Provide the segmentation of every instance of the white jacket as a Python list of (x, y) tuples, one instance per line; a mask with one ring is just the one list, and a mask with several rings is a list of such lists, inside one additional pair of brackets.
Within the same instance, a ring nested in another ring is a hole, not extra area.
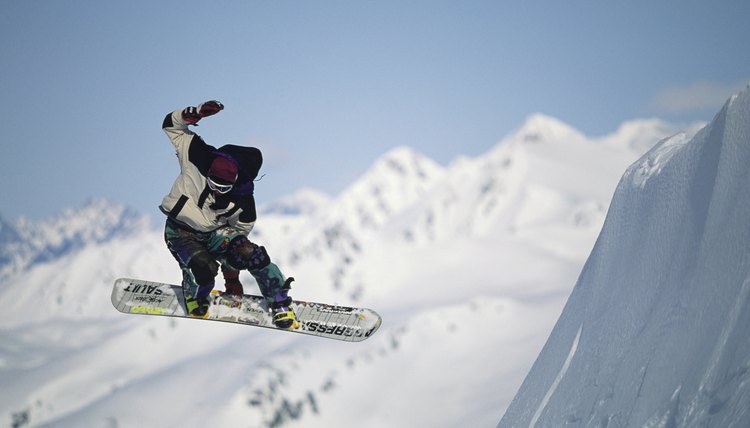
[(202, 138), (188, 129), (188, 123), (182, 119), (182, 110), (176, 110), (164, 118), (163, 129), (175, 147), (181, 170), (180, 174), (176, 179), (169, 194), (165, 196), (160, 206), (161, 211), (180, 224), (199, 232), (209, 232), (225, 226), (232, 226), (248, 233), (252, 230), (256, 217), (255, 204), (252, 192), (252, 180), (250, 180), (250, 193), (231, 191), (225, 195), (216, 195), (207, 187), (206, 174), (218, 150), (204, 142)]

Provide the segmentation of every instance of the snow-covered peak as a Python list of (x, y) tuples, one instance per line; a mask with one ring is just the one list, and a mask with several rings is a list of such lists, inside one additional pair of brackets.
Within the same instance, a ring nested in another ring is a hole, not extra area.
[(0, 276), (23, 269), (32, 264), (52, 260), (70, 251), (82, 248), (89, 244), (103, 242), (117, 236), (147, 230), (150, 226), (149, 218), (129, 208), (100, 199), (92, 199), (80, 208), (64, 210), (61, 214), (45, 220), (37, 222), (24, 217), (19, 218), (14, 224), (0, 221)]
[(383, 179), (389, 179), (392, 177), (400, 177), (404, 179), (413, 179), (416, 181), (430, 181), (443, 172), (443, 168), (433, 161), (410, 147), (402, 146), (393, 149), (387, 152), (375, 161), (373, 165), (363, 178), (371, 178), (376, 175)]
[(537, 113), (528, 117), (522, 126), (508, 137), (509, 140), (528, 143), (585, 141), (586, 137), (574, 128), (558, 119), (543, 114)]
[(380, 225), (390, 216), (404, 209), (415, 202), (445, 174), (445, 169), (425, 156), (408, 147), (398, 147), (388, 152), (378, 159), (370, 169), (340, 195), (336, 202), (336, 211), (346, 219), (352, 220), (358, 228), (371, 229)]
[(16, 227), (26, 240), (31, 239), (34, 247), (59, 247), (67, 241), (74, 240), (85, 242), (92, 241), (103, 241), (118, 233), (136, 228), (149, 226), (147, 218), (124, 206), (101, 199), (92, 199), (80, 208), (64, 210), (61, 214), (41, 222), (33, 222), (24, 217), (20, 218), (16, 224)]

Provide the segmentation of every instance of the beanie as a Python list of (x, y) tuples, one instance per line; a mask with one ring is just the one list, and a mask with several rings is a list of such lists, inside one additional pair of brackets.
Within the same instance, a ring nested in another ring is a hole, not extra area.
[(208, 172), (208, 176), (219, 179), (228, 184), (232, 184), (236, 182), (238, 175), (238, 166), (232, 159), (219, 155), (212, 162)]

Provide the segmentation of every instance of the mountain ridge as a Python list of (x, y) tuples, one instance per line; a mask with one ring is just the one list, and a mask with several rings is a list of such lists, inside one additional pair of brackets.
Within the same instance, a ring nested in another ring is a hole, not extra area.
[(745, 330), (750, 317), (750, 259), (747, 252), (750, 239), (750, 191), (749, 186), (750, 87), (731, 97), (710, 123), (692, 138), (680, 134), (663, 140), (627, 169), (617, 188), (603, 228), (556, 325), (498, 427), (535, 425), (556, 426), (572, 423), (582, 426), (600, 426), (612, 423), (625, 426), (747, 426), (750, 422), (750, 364), (750, 347)]
[(88, 245), (107, 241), (120, 236), (125, 236), (151, 227), (148, 217), (122, 205), (101, 199), (91, 199), (79, 208), (68, 208), (59, 214), (38, 222), (22, 217), (11, 223), (0, 218), (0, 278), (19, 272), (35, 264), (54, 260), (70, 252), (81, 249)]

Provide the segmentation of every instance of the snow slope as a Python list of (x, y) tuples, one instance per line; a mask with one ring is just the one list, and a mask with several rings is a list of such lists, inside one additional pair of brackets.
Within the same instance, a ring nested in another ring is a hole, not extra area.
[(644, 427), (750, 427), (750, 341), (747, 333), (750, 315), (750, 87), (729, 100), (711, 123), (691, 139), (682, 134), (663, 140), (627, 170), (616, 191), (602, 231), (557, 324), (502, 420), (499, 427), (621, 426)]
[[(1, 245), (31, 245), (22, 231), (49, 231), (34, 236), (68, 237), (59, 242), (74, 242), (42, 259), (29, 257), (0, 280), (0, 425), (68, 427), (313, 426), (492, 426), (501, 417), (557, 318), (603, 222), (607, 205), (621, 172), (642, 153), (634, 148), (632, 128), (592, 140), (553, 118), (537, 114), (483, 155), (441, 166), (405, 146), (385, 154), (341, 195), (330, 199), (308, 189), (266, 206), (250, 239), (264, 244), (286, 273), (295, 276), (294, 297), (373, 307), (385, 317), (383, 327), (371, 340), (353, 345), (220, 323), (122, 315), (111, 307), (109, 297), (113, 280), (123, 275), (167, 282), (179, 281), (180, 273), (164, 245), (160, 227), (95, 227), (103, 233), (82, 232), (80, 226), (111, 217), (105, 224), (131, 224), (128, 212), (99, 202), (92, 217), (71, 209), (67, 222), (58, 219), (0, 231)], [(676, 131), (662, 122), (643, 122), (639, 126), (662, 139)], [(243, 273), (247, 291), (256, 291), (251, 277)]]

